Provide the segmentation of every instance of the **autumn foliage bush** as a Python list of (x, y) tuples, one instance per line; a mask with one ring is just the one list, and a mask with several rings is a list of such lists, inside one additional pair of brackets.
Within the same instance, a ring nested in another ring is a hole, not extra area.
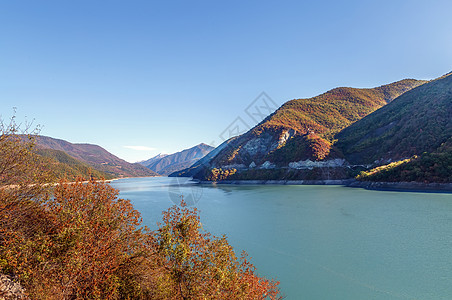
[(198, 211), (194, 208), (174, 206), (163, 213), (163, 220), (155, 232), (141, 225), (141, 217), (128, 200), (120, 199), (117, 191), (104, 182), (91, 180), (86, 183), (80, 179), (73, 183), (61, 181), (57, 184), (47, 185), (46, 170), (41, 168), (32, 151), (33, 140), (15, 139), (15, 132), (7, 127), (0, 138), (0, 273), (8, 276), (22, 285), (31, 299), (279, 299), (278, 283), (258, 276), (254, 267), (244, 253), (239, 259), (225, 237), (215, 237), (203, 231)]
[(167, 287), (172, 299), (279, 299), (278, 282), (273, 281), (257, 276), (255, 268), (249, 261), (246, 253), (242, 252), (241, 257), (237, 258), (232, 248), (227, 241), (226, 237), (216, 237), (204, 232), (201, 227), (199, 215), (196, 208), (187, 208), (182, 201), (182, 207), (174, 206), (163, 213), (163, 222), (155, 233), (154, 240), (157, 244), (158, 254), (167, 272), (163, 273), (163, 277), (168, 281)]

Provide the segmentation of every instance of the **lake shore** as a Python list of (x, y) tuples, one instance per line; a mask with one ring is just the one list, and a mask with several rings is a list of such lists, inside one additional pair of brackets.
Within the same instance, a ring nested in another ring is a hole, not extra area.
[(452, 183), (432, 183), (410, 182), (381, 182), (359, 181), (356, 180), (347, 185), (349, 187), (363, 188), (371, 190), (401, 191), (424, 192), (452, 192)]
[(356, 188), (362, 188), (370, 190), (402, 191), (423, 192), (452, 192), (452, 183), (432, 183), (410, 182), (380, 182), (360, 181), (353, 179), (345, 179), (343, 180), (229, 180), (216, 182), (206, 181), (197, 181), (201, 184), (215, 184), (238, 185), (341, 185)]

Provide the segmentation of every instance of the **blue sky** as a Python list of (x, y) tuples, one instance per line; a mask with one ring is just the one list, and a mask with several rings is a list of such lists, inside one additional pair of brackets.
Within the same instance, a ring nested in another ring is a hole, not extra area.
[(172, 153), (202, 142), (217, 145), (221, 142), (221, 134), (238, 117), (254, 126), (244, 111), (263, 90), (278, 106), (293, 98), (311, 97), (338, 86), (373, 87), (405, 78), (432, 79), (452, 70), (452, 17), (452, 1), (240, 1), (21, 1), (0, 0), (0, 89), (1, 117), (8, 118), (16, 106), (19, 120), (29, 119), (43, 126), (41, 134), (79, 143), (94, 143), (131, 162), (148, 158), (161, 152)]

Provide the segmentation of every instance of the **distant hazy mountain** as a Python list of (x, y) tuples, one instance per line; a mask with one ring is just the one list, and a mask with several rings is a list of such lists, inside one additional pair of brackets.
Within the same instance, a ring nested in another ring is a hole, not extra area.
[(164, 155), (160, 154), (148, 160), (139, 163), (157, 173), (163, 175), (167, 175), (172, 173), (189, 167), (202, 158), (215, 148), (206, 144), (202, 143), (191, 148), (172, 154), (168, 155)]
[(169, 155), (161, 153), (147, 160), (136, 162), (144, 166), (152, 165), (154, 163), (167, 156)]
[[(341, 168), (334, 168), (343, 164), (343, 154), (334, 146), (335, 140), (334, 135), (372, 112), (385, 105), (404, 93), (427, 82), (411, 79), (407, 79), (378, 87), (369, 89), (349, 88), (336, 88), (316, 97), (305, 99), (296, 99), (287, 102), (259, 124), (246, 133), (225, 143), (210, 160), (184, 171), (180, 175), (191, 176), (201, 179), (213, 180), (230, 179), (298, 179), (343, 178), (349, 176), (348, 170)], [(328, 174), (324, 174), (322, 167), (328, 167)], [(330, 172), (331, 167), (336, 169)], [(235, 170), (232, 175), (230, 170)]]
[[(109, 174), (113, 177), (127, 177), (150, 176), (157, 176), (158, 174), (138, 164), (129, 163), (119, 158), (97, 145), (89, 144), (75, 144), (62, 140), (44, 136), (38, 136), (36, 139), (37, 149), (50, 149), (64, 152), (73, 158), (92, 167), (96, 170)], [(56, 152), (51, 153), (47, 151), (47, 156), (58, 156)]]
[(176, 171), (168, 175), (171, 177), (195, 177), (199, 179), (199, 175), (204, 173), (204, 172), (209, 166), (211, 160), (219, 154), (222, 150), (228, 146), (230, 142), (234, 141), (238, 137), (233, 137), (212, 150), (202, 158), (197, 161), (187, 168)]

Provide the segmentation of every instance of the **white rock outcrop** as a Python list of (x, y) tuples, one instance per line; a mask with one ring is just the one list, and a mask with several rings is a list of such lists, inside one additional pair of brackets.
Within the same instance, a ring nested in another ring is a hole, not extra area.
[(19, 299), (30, 299), (26, 296), (25, 292), (25, 289), (18, 283), (13, 281), (9, 277), (2, 274), (0, 274), (0, 300)]
[(335, 159), (323, 161), (312, 161), (308, 159), (307, 160), (303, 160), (295, 162), (290, 162), (289, 164), (289, 168), (298, 169), (311, 169), (315, 168), (334, 167), (341, 167), (345, 165), (346, 163), (347, 162), (343, 159)]
[(240, 170), (242, 169), (246, 169), (246, 166), (243, 164), (232, 164), (228, 165), (223, 165), (219, 167), (225, 170), (228, 169), (236, 169)]
[(276, 166), (269, 161), (265, 161), (260, 167), (262, 169), (274, 169)]

